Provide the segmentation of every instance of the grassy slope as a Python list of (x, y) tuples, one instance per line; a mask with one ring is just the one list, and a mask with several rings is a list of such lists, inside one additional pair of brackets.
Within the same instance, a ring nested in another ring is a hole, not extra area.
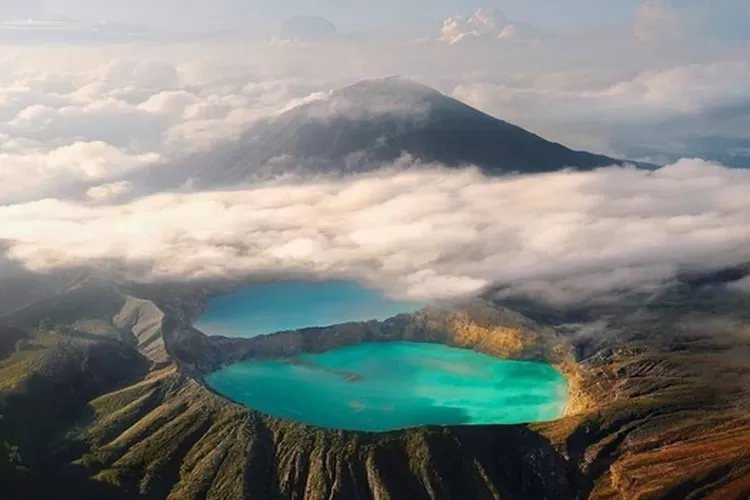
[(148, 366), (133, 349), (119, 342), (82, 340), (56, 333), (29, 333), (29, 339), (23, 350), (15, 352), (0, 362), (0, 441), (5, 449), (0, 451), (0, 476), (9, 480), (2, 491), (11, 497), (40, 489), (53, 488), (56, 477), (62, 484), (87, 483), (85, 471), (68, 470), (68, 462), (62, 455), (77, 444), (64, 436), (80, 419), (89, 415), (87, 401), (99, 394), (138, 379), (147, 371)]
[[(642, 315), (611, 324), (612, 334), (596, 344), (576, 338), (572, 342), (581, 355), (581, 389), (597, 406), (554, 423), (526, 426), (412, 430), (381, 435), (329, 432), (261, 416), (217, 397), (174, 365), (165, 367), (151, 363), (126, 334), (118, 339), (109, 335), (80, 337), (28, 330), (33, 345), (0, 361), (0, 414), (0, 442), (9, 440), (10, 448), (0, 452), (0, 475), (14, 498), (56, 498), (49, 478), (84, 498), (87, 491), (91, 498), (129, 497), (189, 499), (274, 498), (602, 498), (739, 498), (750, 493), (750, 423), (747, 419), (750, 340), (747, 317), (736, 315), (737, 305), (718, 310), (715, 304), (695, 308), (682, 299), (670, 302), (644, 320)], [(479, 322), (453, 321), (457, 342), (486, 349), (515, 349), (513, 341), (489, 342), (486, 338), (509, 330), (486, 327), (491, 318)], [(173, 344), (173, 351), (187, 356), (210, 345), (194, 332)], [(114, 293), (113, 303), (95, 302), (97, 310), (117, 317), (120, 297)], [(33, 312), (75, 323), (80, 320), (56, 307), (54, 316), (37, 308)], [(437, 320), (427, 316), (420, 325)], [(710, 319), (732, 317), (723, 323)], [(90, 316), (92, 307), (81, 309)]]
[(597, 498), (646, 498), (652, 496), (676, 498), (739, 498), (750, 493), (750, 418), (747, 413), (750, 396), (750, 367), (745, 356), (750, 352), (750, 337), (739, 335), (731, 342), (717, 342), (709, 336), (676, 340), (679, 345), (645, 341), (637, 351), (617, 349), (607, 361), (598, 360), (590, 365), (592, 390), (599, 392), (600, 406), (590, 414), (534, 427), (579, 465), (582, 474), (581, 490)]

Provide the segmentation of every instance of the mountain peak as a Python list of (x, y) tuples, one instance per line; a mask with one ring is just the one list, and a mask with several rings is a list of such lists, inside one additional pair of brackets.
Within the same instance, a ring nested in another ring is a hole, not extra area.
[(406, 77), (398, 75), (394, 75), (382, 78), (363, 80), (334, 92), (334, 94), (375, 94), (379, 93), (406, 94), (414, 96), (431, 96), (442, 95), (436, 90), (426, 85)]
[[(261, 168), (272, 163), (274, 168), (280, 167), (275, 158), (284, 158), (286, 163), (282, 168), (309, 171), (316, 173), (357, 172), (376, 169), (406, 155), (426, 163), (438, 163), (449, 167), (476, 166), (489, 174), (516, 172), (530, 173), (554, 171), (569, 167), (585, 169), (621, 163), (608, 157), (571, 150), (483, 112), (423, 84), (399, 75), (361, 81), (333, 92), (323, 99), (311, 102), (290, 110), (270, 122), (254, 128), (243, 145), (241, 158), (244, 163), (250, 158), (244, 151), (262, 151)], [(249, 168), (239, 169), (234, 166), (232, 172), (249, 172)]]
[(456, 168), (475, 166), (487, 174), (550, 172), (572, 167), (583, 170), (624, 163), (610, 157), (570, 149), (485, 113), (425, 85), (398, 75), (379, 79), (365, 80), (332, 92), (324, 98), (295, 107), (274, 118), (252, 125), (236, 143), (221, 144), (221, 149), (202, 154), (180, 165), (180, 175), (192, 178), (202, 187), (228, 186), (287, 173), (324, 174), (356, 173), (375, 170), (408, 156), (424, 164), (433, 163)]
[(300, 124), (317, 119), (340, 119), (356, 122), (386, 117), (393, 119), (415, 119), (422, 118), (435, 107), (452, 100), (430, 87), (401, 76), (391, 76), (385, 78), (360, 81), (352, 85), (334, 91), (322, 99), (313, 101), (292, 109), (280, 116), (279, 121), (283, 123), (296, 122)]

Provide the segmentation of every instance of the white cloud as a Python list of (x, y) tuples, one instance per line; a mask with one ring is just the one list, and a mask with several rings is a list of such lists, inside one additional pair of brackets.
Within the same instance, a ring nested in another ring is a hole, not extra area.
[(86, 183), (97, 182), (118, 176), (135, 169), (158, 162), (160, 158), (157, 154), (130, 155), (106, 143), (100, 142), (76, 142), (45, 152), (0, 153), (0, 202), (18, 199), (28, 200), (40, 196), (47, 195), (57, 187), (81, 182)]
[(131, 191), (132, 187), (131, 183), (127, 181), (121, 181), (94, 186), (89, 188), (86, 192), (87, 197), (91, 200), (97, 202), (117, 202), (123, 195), (127, 194)]
[(99, 76), (99, 80), (105, 83), (110, 84), (118, 88), (125, 86), (133, 86), (159, 90), (176, 88), (179, 84), (180, 80), (178, 72), (173, 65), (159, 61), (143, 60), (117, 59), (103, 67)]
[[(385, 115), (395, 116), (404, 115), (417, 118), (426, 116), (429, 110), (429, 102), (419, 100), (424, 92), (433, 90), (418, 83), (398, 77), (392, 77), (378, 82), (377, 91), (373, 91), (365, 85), (360, 85), (355, 88), (350, 89), (345, 93), (331, 91), (314, 93), (303, 98), (294, 100), (281, 111), (285, 111), (304, 104), (308, 105), (305, 110), (307, 117), (312, 120), (324, 121), (336, 118), (344, 118), (350, 120), (365, 120), (375, 117)], [(393, 82), (392, 90), (388, 92), (387, 81)]]
[(440, 40), (447, 43), (452, 44), (474, 39), (495, 40), (515, 40), (535, 35), (533, 28), (525, 24), (515, 23), (508, 20), (503, 13), (495, 9), (479, 9), (469, 16), (458, 15), (444, 21), (441, 29)]
[(393, 293), (422, 298), (439, 298), (474, 292), (493, 282), (532, 292), (554, 292), (555, 299), (650, 284), (671, 278), (679, 268), (701, 269), (750, 261), (750, 173), (696, 160), (685, 160), (655, 172), (615, 167), (587, 173), (569, 172), (535, 176), (489, 179), (473, 170), (451, 171), (427, 166), (422, 171), (390, 172), (312, 183), (279, 182), (239, 191), (157, 195), (124, 205), (94, 206), (51, 200), (0, 208), (0, 238), (13, 242), (8, 255), (34, 269), (113, 261), (141, 277), (247, 276), (290, 273), (363, 278)]
[[(675, 53), (654, 45), (650, 47), (606, 39), (599, 43), (557, 39), (534, 46), (523, 44), (446, 44), (435, 40), (419, 42), (350, 42), (287, 44), (137, 44), (125, 46), (13, 47), (0, 50), (0, 153), (3, 157), (0, 203), (31, 199), (40, 194), (55, 195), (54, 185), (75, 180), (97, 184), (110, 182), (110, 175), (96, 179), (86, 173), (97, 155), (100, 169), (113, 160), (112, 173), (140, 167), (147, 158), (176, 162), (192, 152), (238, 136), (249, 123), (305, 102), (321, 101), (312, 111), (362, 114), (363, 108), (329, 97), (329, 91), (363, 79), (399, 74), (427, 83), (495, 115), (571, 146), (619, 155), (646, 141), (666, 150), (678, 150), (697, 136), (711, 134), (736, 138), (748, 137), (750, 118), (742, 113), (749, 101), (750, 74), (744, 53), (722, 46), (721, 53), (708, 46), (693, 47)], [(47, 157), (75, 144), (108, 144), (108, 153), (80, 147), (69, 150), (82, 155), (79, 160), (67, 155), (69, 173), (49, 166)], [(368, 102), (369, 113), (376, 109), (394, 110), (400, 102)], [(731, 144), (731, 151), (742, 152), (750, 143)], [(620, 54), (615, 62), (609, 55), (615, 50)], [(503, 26), (502, 16), (493, 26)], [(726, 108), (735, 114), (721, 115)]]
[(30, 62), (15, 61), (0, 65), (7, 69), (0, 84), (0, 204), (59, 194), (56, 189), (80, 183), (84, 185), (105, 182), (131, 170), (164, 160), (176, 161), (193, 151), (211, 146), (218, 141), (235, 136), (252, 121), (281, 111), (293, 103), (300, 103), (314, 90), (319, 88), (315, 82), (290, 79), (258, 79), (246, 71), (219, 75), (184, 63), (184, 53), (175, 58), (135, 60), (127, 49), (96, 49), (83, 47), (70, 50), (77, 65), (55, 67), (54, 58)]
[(633, 31), (635, 38), (642, 42), (665, 41), (678, 41), (713, 38), (740, 39), (750, 39), (750, 4), (744, 0), (726, 0), (718, 1), (696, 0), (645, 0), (638, 9)]
[[(695, 135), (727, 135), (750, 138), (747, 130), (705, 118), (717, 112), (735, 109), (742, 113), (750, 103), (750, 65), (745, 61), (728, 60), (705, 64), (695, 64), (654, 71), (647, 71), (622, 79), (589, 83), (587, 74), (578, 76), (579, 84), (575, 75), (547, 75), (534, 81), (517, 84), (477, 83), (460, 84), (452, 91), (455, 97), (497, 116), (573, 146), (617, 155), (624, 153), (610, 143), (615, 139), (621, 146), (631, 139), (635, 145), (639, 140), (662, 137), (663, 152), (669, 152), (672, 133), (684, 134), (686, 140)], [(679, 122), (690, 131), (683, 132), (676, 126), (665, 126), (670, 120)]]
[[(614, 139), (637, 142), (643, 133), (666, 148), (671, 140), (718, 132), (739, 137), (749, 129), (713, 117), (723, 109), (742, 111), (750, 101), (750, 66), (733, 52), (675, 54), (629, 47), (616, 62), (579, 49), (574, 71), (562, 57), (572, 46), (519, 46), (429, 43), (348, 43), (112, 48), (76, 48), (77, 52), (19, 50), (16, 56), (0, 55), (0, 204), (16, 203), (0, 208), (0, 238), (15, 240), (11, 256), (36, 269), (112, 258), (140, 276), (217, 276), (274, 272), (357, 276), (390, 290), (430, 297), (474, 292), (492, 281), (558, 298), (578, 296), (668, 279), (680, 265), (697, 267), (748, 260), (748, 174), (689, 159), (653, 174), (620, 169), (490, 181), (475, 172), (426, 171), (375, 175), (303, 186), (290, 181), (230, 193), (164, 194), (123, 205), (111, 205), (129, 197), (131, 186), (117, 177), (157, 161), (179, 160), (184, 154), (234, 136), (249, 123), (301, 103), (316, 101), (320, 117), (339, 112), (359, 117), (366, 108), (330, 98), (329, 90), (364, 78), (400, 74), (424, 81), (498, 116), (574, 146), (609, 151)], [(50, 200), (19, 204), (58, 194), (58, 188), (77, 183), (81, 202)], [(371, 111), (399, 109), (399, 102), (376, 100), (365, 107)]]

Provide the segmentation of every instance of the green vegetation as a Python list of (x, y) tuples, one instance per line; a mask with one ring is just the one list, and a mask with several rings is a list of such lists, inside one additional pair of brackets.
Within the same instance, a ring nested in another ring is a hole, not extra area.
[[(457, 320), (434, 313), (367, 327), (352, 325), (306, 337), (294, 333), (248, 344), (207, 338), (168, 315), (169, 328), (144, 328), (151, 346), (155, 332), (164, 332), (161, 340), (173, 356), (172, 363), (156, 364), (147, 355), (144, 343), (134, 342), (138, 313), (145, 306), (96, 286), (95, 290), (79, 289), (62, 301), (71, 311), (61, 311), (56, 301), (49, 314), (41, 304), (12, 317), (3, 327), (13, 341), (0, 359), (0, 478), (4, 499), (57, 498), (62, 490), (71, 498), (219, 499), (334, 498), (632, 498), (670, 495), (685, 499), (690, 491), (702, 498), (740, 498), (750, 492), (750, 419), (745, 414), (750, 401), (750, 343), (748, 311), (729, 300), (672, 296), (660, 304), (628, 305), (619, 316), (607, 309), (609, 336), (593, 340), (575, 336), (575, 329), (534, 323), (535, 309), (527, 305), (524, 316), (486, 305)], [(526, 426), (466, 428), (424, 428), (378, 435), (326, 431), (260, 415), (220, 398), (200, 383), (201, 373), (224, 360), (298, 350), (328, 349), (334, 336), (339, 343), (372, 340), (377, 334), (388, 340), (401, 337), (447, 342), (468, 342), (482, 349), (499, 349), (512, 355), (553, 357), (575, 381), (579, 412), (556, 422)], [(108, 299), (94, 301), (91, 310), (78, 303), (98, 294)], [(566, 318), (566, 312), (541, 311), (545, 317)], [(109, 335), (101, 325), (113, 325), (118, 335)]]

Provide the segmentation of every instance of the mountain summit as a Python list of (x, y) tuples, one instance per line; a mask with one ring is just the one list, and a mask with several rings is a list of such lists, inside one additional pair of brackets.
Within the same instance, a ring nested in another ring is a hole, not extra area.
[(476, 165), (489, 174), (513, 172), (532, 173), (553, 171), (568, 167), (586, 169), (621, 163), (608, 157), (572, 150), (544, 139), (523, 129), (484, 113), (426, 86), (401, 77), (390, 77), (384, 79), (364, 81), (331, 93), (323, 99), (311, 102), (292, 109), (271, 120), (254, 125), (235, 143), (209, 155), (197, 177), (210, 185), (239, 182), (255, 174), (283, 171), (332, 172), (356, 172), (369, 170), (407, 155), (424, 162), (434, 162), (449, 166)]
[(600, 155), (574, 150), (546, 140), (526, 130), (491, 116), (417, 82), (397, 76), (380, 79), (363, 81), (254, 124), (237, 141), (222, 144), (211, 151), (200, 154), (181, 164), (179, 168), (183, 181), (189, 176), (202, 187), (233, 185), (254, 178), (272, 177), (282, 173), (353, 173), (375, 170), (406, 155), (425, 163), (438, 163), (448, 167), (477, 166), (489, 175), (514, 172), (527, 173), (551, 172), (571, 166), (585, 170), (624, 162)]

